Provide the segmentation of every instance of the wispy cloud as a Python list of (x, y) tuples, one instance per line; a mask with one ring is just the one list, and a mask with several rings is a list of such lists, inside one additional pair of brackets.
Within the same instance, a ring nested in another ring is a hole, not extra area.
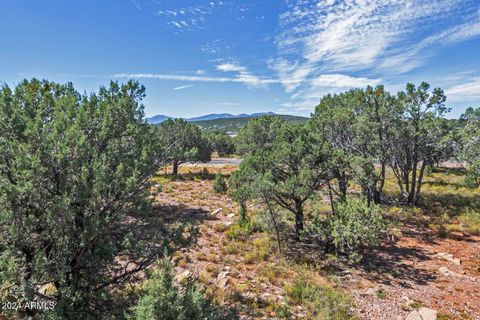
[(480, 101), (480, 77), (472, 77), (462, 83), (463, 84), (453, 86), (445, 90), (448, 100), (454, 102), (461, 102)]
[(179, 86), (172, 89), (174, 90), (181, 90), (193, 87), (193, 85), (182, 85), (184, 86)]
[(236, 83), (240, 83), (245, 84), (250, 86), (254, 86), (272, 84), (279, 83), (279, 81), (275, 79), (267, 78), (260, 78), (258, 77), (245, 75), (241, 76), (241, 75), (234, 77), (221, 77), (199, 76), (178, 75), (166, 74), (140, 73), (121, 73), (117, 74), (111, 75), (112, 78), (120, 78), (143, 79), (153, 79), (169, 81), (201, 82)]
[(217, 65), (216, 68), (219, 71), (227, 73), (235, 73), (236, 75), (234, 79), (238, 80), (238, 82), (244, 83), (251, 88), (257, 88), (264, 87), (268, 84), (273, 84), (280, 83), (280, 81), (276, 79), (272, 79), (259, 77), (252, 74), (246, 67), (241, 65), (237, 62), (224, 62)]
[(480, 35), (480, 6), (478, 0), (354, 0), (287, 0), (287, 9), (280, 17), (280, 31), (275, 40), (278, 50), (278, 57), (270, 60), (269, 65), (294, 101), (287, 105), (293, 108), (302, 108), (328, 92), (336, 92), (339, 88), (362, 87), (379, 83), (378, 76), (387, 73), (391, 76), (400, 75), (421, 65), (433, 52), (434, 47), (467, 40)]
[[(322, 69), (330, 71), (349, 70), (362, 70), (373, 67), (383, 59), (418, 50), (415, 44), (434, 35), (438, 43), (477, 36), (480, 32), (477, 27), (473, 28), (478, 22), (478, 2), (474, 0), (418, 0), (414, 2), (409, 0), (370, 0), (310, 1), (289, 1), (289, 10), (280, 16), (281, 26), (283, 30), (277, 38), (277, 44), (280, 50), (287, 53), (293, 51), (300, 52), (306, 63), (321, 64)], [(446, 19), (455, 26), (443, 34), (438, 32), (438, 26)]]
[(179, 31), (188, 31), (200, 29), (204, 29), (208, 24), (208, 18), (216, 13), (229, 11), (235, 13), (238, 20), (242, 19), (242, 15), (249, 10), (250, 6), (246, 4), (234, 1), (226, 0), (214, 0), (216, 1), (202, 0), (196, 1), (196, 4), (191, 6), (185, 6), (185, 1), (176, 1), (168, 3), (160, 1), (144, 0), (148, 2), (156, 15), (162, 19), (165, 24), (170, 26)]

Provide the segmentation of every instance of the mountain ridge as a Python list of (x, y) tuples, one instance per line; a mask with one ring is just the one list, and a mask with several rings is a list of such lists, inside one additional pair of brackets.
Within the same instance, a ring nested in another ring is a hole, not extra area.
[[(249, 118), (258, 117), (266, 115), (280, 115), (273, 112), (257, 112), (259, 113), (246, 114), (244, 113), (236, 115), (228, 113), (214, 113), (201, 116), (194, 117), (188, 118), (184, 118), (186, 121), (191, 122), (205, 121), (221, 119)], [(165, 115), (157, 115), (150, 117), (146, 118), (148, 124), (159, 124), (166, 120), (170, 119), (174, 119), (176, 117), (172, 117)]]

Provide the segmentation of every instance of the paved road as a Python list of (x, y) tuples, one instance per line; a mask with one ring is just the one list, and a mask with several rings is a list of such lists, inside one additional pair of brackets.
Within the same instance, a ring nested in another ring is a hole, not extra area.
[[(238, 165), (241, 163), (242, 159), (236, 158), (212, 158), (212, 160), (205, 164), (208, 165)], [(188, 165), (199, 165), (199, 164), (199, 163), (186, 163)], [(200, 165), (204, 165), (206, 165), (201, 163), (200, 164)]]

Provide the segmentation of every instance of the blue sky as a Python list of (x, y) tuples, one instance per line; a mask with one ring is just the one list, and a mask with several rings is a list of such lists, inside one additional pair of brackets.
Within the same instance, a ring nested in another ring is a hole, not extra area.
[(267, 111), (292, 114), (308, 115), (324, 94), (382, 83), (393, 92), (403, 89), (406, 82), (418, 83), (424, 80), (445, 90), (448, 104), (452, 109), (451, 117), (457, 117), (467, 106), (480, 106), (480, 1), (476, 0), (182, 0), (90, 0), (74, 1), (46, 0), (2, 0), (0, 7), (0, 80), (12, 86), (24, 78), (37, 77), (62, 82), (72, 81), (80, 91), (92, 92), (111, 80), (126, 81), (131, 77), (146, 85), (145, 111), (148, 116), (159, 114), (188, 117), (211, 113), (245, 113)]

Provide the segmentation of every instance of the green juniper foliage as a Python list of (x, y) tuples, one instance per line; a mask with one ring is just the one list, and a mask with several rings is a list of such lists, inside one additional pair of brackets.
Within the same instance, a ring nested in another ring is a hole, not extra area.
[[(145, 123), (141, 103), (145, 89), (137, 83), (131, 81), (123, 85), (113, 82), (107, 87), (102, 87), (96, 94), (80, 95), (70, 83), (65, 85), (33, 79), (23, 81), (14, 89), (4, 86), (0, 91), (0, 278), (2, 287), (12, 286), (21, 289), (16, 293), (21, 301), (32, 301), (41, 298), (44, 286), (50, 287), (47, 300), (55, 303), (57, 307), (47, 312), (27, 308), (19, 311), (25, 316), (92, 319), (108, 313), (109, 308), (115, 308), (110, 299), (110, 289), (121, 284), (156, 259), (156, 249), (147, 245), (146, 240), (136, 225), (138, 214), (148, 209), (149, 179), (163, 163), (161, 146), (150, 126)], [(127, 257), (128, 269), (114, 257), (121, 255)]]
[(316, 235), (318, 241), (324, 246), (326, 253), (333, 253), (338, 256), (346, 256), (351, 260), (357, 260), (361, 258), (361, 250), (365, 248), (372, 247), (378, 245), (380, 241), (382, 233), (386, 229), (386, 225), (382, 217), (380, 209), (377, 205), (368, 205), (366, 200), (350, 198), (335, 203), (335, 209), (334, 213), (330, 214), (325, 218), (317, 216), (308, 227), (309, 234)]
[(167, 157), (173, 168), (172, 173), (173, 175), (177, 175), (179, 165), (185, 162), (208, 162), (211, 158), (211, 150), (207, 140), (202, 135), (202, 133), (198, 127), (182, 119), (168, 119), (160, 124), (158, 134), (164, 146), (171, 146), (168, 151)]
[(240, 166), (240, 174), (248, 184), (252, 184), (258, 176), (263, 176), (264, 181), (271, 183), (267, 197), (276, 204), (294, 214), (296, 238), (299, 239), (304, 223), (304, 204), (309, 199), (328, 181), (328, 153), (326, 144), (322, 137), (311, 135), (306, 127), (302, 125), (289, 123), (271, 116), (253, 120), (255, 125), (245, 129), (240, 135), (243, 142), (249, 137), (253, 136), (250, 130), (262, 132), (266, 144), (255, 150), (249, 151)]
[(480, 187), (480, 108), (472, 109), (474, 108), (468, 108), (461, 118), (466, 123), (461, 134), (463, 149), (461, 152), (461, 157), (468, 165), (466, 180), (467, 185), (474, 187)]
[(148, 279), (142, 290), (141, 296), (137, 304), (133, 309), (133, 314), (132, 319), (137, 320), (204, 320), (227, 319), (233, 319), (221, 313), (219, 308), (208, 298), (195, 279), (189, 277), (182, 279), (182, 283), (175, 283), (174, 276), (173, 263), (167, 258), (163, 258), (157, 265)]
[(219, 193), (226, 193), (228, 188), (227, 183), (224, 177), (219, 173), (218, 172), (215, 176), (213, 187), (214, 192)]
[(235, 147), (233, 138), (223, 132), (215, 131), (202, 131), (212, 151), (216, 151), (219, 157), (227, 157), (235, 153)]

